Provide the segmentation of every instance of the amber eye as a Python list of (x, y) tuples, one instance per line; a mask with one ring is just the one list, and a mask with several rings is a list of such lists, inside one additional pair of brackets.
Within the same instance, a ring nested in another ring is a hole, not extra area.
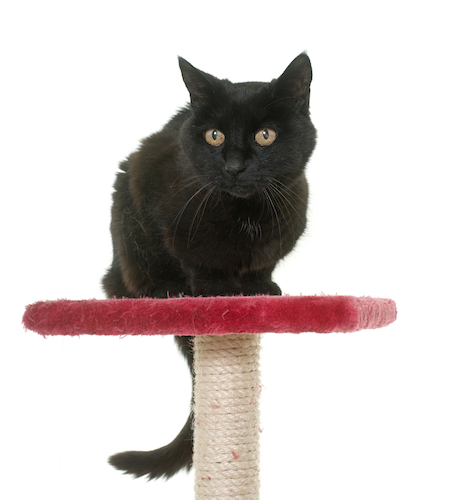
[(225, 140), (225, 135), (220, 131), (216, 129), (210, 129), (205, 132), (205, 140), (210, 144), (214, 146), (220, 146)]
[(269, 128), (265, 128), (260, 130), (255, 134), (255, 140), (259, 145), (263, 146), (267, 146), (273, 143), (277, 137), (277, 133), (273, 130)]

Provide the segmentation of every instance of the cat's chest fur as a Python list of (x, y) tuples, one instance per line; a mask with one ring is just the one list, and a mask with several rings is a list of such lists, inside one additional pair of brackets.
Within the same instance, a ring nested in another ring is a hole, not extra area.
[(277, 261), (291, 249), (298, 236), (292, 233), (293, 227), (287, 227), (294, 222), (286, 219), (285, 214), (275, 212), (268, 200), (258, 196), (250, 199), (234, 199), (225, 193), (210, 193), (195, 202), (191, 201), (188, 207), (180, 205), (176, 215), (171, 222), (169, 217), (165, 222), (164, 235), (167, 247), (176, 255), (190, 262), (217, 269), (223, 269), (235, 273), (239, 273), (261, 269)]

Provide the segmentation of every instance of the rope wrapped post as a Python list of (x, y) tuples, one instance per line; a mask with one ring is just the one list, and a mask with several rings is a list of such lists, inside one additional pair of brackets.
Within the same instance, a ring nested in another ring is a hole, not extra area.
[(209, 336), (199, 336), (195, 338), (194, 355), (195, 380), (194, 393), (194, 445), (193, 464), (195, 472), (195, 500), (224, 500), (228, 499), (251, 500), (259, 500), (259, 408), (260, 376), (259, 369), (260, 335), (244, 335)]

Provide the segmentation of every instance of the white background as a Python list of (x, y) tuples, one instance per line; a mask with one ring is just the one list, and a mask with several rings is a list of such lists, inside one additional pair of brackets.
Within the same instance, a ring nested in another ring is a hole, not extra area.
[(449, 311), (449, 54), (448, 17), (445, 1), (276, 1), (168, 2), (132, 1), (37, 1), (5, 2), (0, 12), (1, 74), (1, 206), (2, 320), (0, 340), (1, 402), (0, 497), (11, 499), (193, 499), (192, 475), (180, 474), (168, 482), (135, 480), (112, 469), (105, 461), (110, 454), (129, 449), (150, 449), (166, 444), (176, 435), (187, 417), (190, 394), (189, 375), (170, 338), (42, 338), (20, 326), (25, 305), (39, 300), (103, 298), (99, 282), (111, 259), (109, 220), (112, 187), (118, 163), (137, 147), (140, 139), (159, 129), (188, 98), (177, 64), (178, 53), (203, 70), (230, 81), (269, 80), (280, 75), (293, 58), (306, 49), (314, 67), (310, 114), (318, 130), (318, 145), (308, 167), (311, 195), (308, 231), (293, 254), (278, 267), (275, 278), (285, 293), (366, 295), (396, 299), (399, 320), (388, 328), (349, 334), (266, 335), (263, 340), (261, 499), (446, 499), (450, 499)]

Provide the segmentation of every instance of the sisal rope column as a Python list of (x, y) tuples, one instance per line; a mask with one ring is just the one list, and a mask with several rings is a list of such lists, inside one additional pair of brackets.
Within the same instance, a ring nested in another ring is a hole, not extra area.
[(194, 447), (193, 462), (195, 473), (195, 500), (259, 500), (259, 408), (260, 378), (259, 369), (260, 335), (230, 335), (222, 336), (201, 335), (194, 338), (194, 360), (195, 376), (194, 399)]

